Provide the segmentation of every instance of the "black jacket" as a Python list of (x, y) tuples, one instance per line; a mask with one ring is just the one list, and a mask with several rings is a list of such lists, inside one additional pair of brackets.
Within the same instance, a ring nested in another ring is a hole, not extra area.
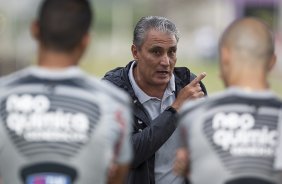
[[(176, 114), (168, 110), (165, 111), (152, 121), (149, 115), (144, 108), (135, 95), (132, 87), (130, 83), (128, 75), (130, 67), (133, 62), (130, 62), (127, 66), (123, 67), (119, 67), (112, 70), (106, 73), (103, 80), (107, 80), (126, 91), (131, 97), (134, 104), (134, 111), (133, 109), (134, 117), (133, 133), (132, 137), (133, 149), (134, 156), (128, 178), (128, 184), (155, 184), (154, 175), (154, 155), (157, 150), (165, 143), (172, 134), (177, 127)], [(175, 67), (174, 73), (175, 77), (176, 95), (178, 94), (179, 90), (192, 81), (196, 76), (192, 73), (185, 67)], [(205, 87), (201, 82), (202, 89), (206, 95), (207, 93)]]

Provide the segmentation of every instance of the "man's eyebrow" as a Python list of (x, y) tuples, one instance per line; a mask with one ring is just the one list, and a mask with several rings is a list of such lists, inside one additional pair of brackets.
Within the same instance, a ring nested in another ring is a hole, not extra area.
[(164, 48), (158, 45), (152, 45), (151, 48)]
[(169, 47), (168, 51), (177, 51), (177, 46), (171, 46), (173, 47)]
[(154, 49), (161, 50), (165, 48), (155, 45), (154, 47), (154, 45), (148, 50), (156, 50)]

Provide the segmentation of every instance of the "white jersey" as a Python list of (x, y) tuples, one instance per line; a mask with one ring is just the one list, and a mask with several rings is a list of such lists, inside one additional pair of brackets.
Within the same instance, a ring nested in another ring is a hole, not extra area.
[(282, 182), (278, 172), (274, 168), (275, 151), (277, 146), (278, 134), (278, 125), (282, 123), (281, 110), (282, 112), (282, 102), (271, 91), (257, 92), (244, 91), (236, 88), (231, 88), (223, 92), (208, 98), (186, 103), (182, 108), (180, 114), (180, 128), (183, 132), (182, 136), (182, 140), (188, 148), (190, 157), (191, 167), (190, 178), (192, 184), (281, 184)]
[(31, 184), (102, 184), (106, 183), (107, 173), (112, 161), (118, 164), (125, 164), (129, 163), (132, 157), (132, 150), (129, 140), (131, 129), (131, 112), (129, 97), (118, 89), (111, 85), (89, 76), (76, 67), (72, 67), (62, 70), (52, 71), (36, 67), (31, 67), (0, 79), (0, 178), (2, 178), (4, 184), (18, 184), (22, 183)]

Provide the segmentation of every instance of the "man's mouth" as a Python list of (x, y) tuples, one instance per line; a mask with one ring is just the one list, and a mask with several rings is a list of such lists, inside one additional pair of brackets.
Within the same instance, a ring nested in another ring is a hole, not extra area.
[(167, 71), (157, 71), (157, 73), (164, 75), (169, 74), (169, 72)]

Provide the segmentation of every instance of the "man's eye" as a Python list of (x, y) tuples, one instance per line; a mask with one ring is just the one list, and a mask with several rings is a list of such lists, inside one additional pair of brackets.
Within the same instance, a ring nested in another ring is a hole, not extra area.
[(157, 56), (161, 55), (161, 52), (158, 50), (154, 50), (151, 52), (155, 55), (159, 55)]
[(154, 53), (158, 55), (160, 55), (160, 51), (155, 51)]
[(176, 51), (174, 50), (170, 50), (168, 54), (170, 56), (175, 56), (176, 55)]

